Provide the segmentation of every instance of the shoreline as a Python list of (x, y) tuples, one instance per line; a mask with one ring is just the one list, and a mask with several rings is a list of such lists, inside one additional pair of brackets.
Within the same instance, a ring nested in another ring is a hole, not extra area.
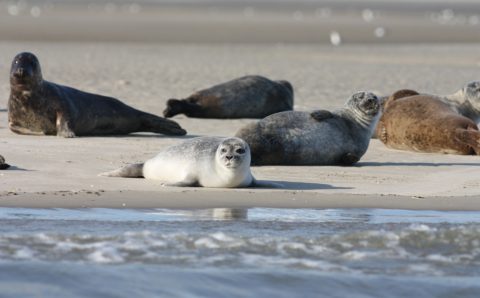
[(251, 189), (220, 189), (216, 190), (199, 188), (172, 190), (167, 188), (161, 192), (145, 191), (65, 191), (26, 193), (0, 193), (0, 208), (37, 208), (41, 209), (58, 208), (76, 209), (81, 208), (142, 209), (213, 209), (217, 208), (240, 209), (260, 208), (325, 209), (390, 209), (413, 210), (454, 211), (480, 211), (480, 200), (475, 196), (429, 197), (369, 194), (371, 195), (341, 194), (320, 194), (312, 192), (290, 191), (279, 191)]

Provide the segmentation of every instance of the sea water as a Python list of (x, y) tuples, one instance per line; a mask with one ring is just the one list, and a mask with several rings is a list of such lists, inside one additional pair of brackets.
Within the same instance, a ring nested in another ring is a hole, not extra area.
[(368, 209), (330, 210), (300, 209), (271, 209), (257, 208), (246, 210), (215, 209), (211, 210), (171, 210), (163, 209), (141, 210), (87, 209), (76, 210), (58, 209), (28, 209), (0, 208), (0, 297), (289, 297), (480, 297), (480, 212), (442, 212)]

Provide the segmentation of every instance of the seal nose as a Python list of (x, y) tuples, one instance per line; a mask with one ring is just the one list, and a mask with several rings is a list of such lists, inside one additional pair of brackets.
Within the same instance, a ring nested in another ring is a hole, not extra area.
[(233, 156), (232, 155), (228, 155), (227, 154), (226, 159), (229, 160), (233, 159)]
[(24, 69), (20, 67), (16, 69), (14, 73), (14, 76), (17, 78), (22, 78), (24, 75)]

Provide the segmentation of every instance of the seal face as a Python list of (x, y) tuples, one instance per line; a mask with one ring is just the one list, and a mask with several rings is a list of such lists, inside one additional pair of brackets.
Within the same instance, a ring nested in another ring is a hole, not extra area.
[(148, 160), (143, 164), (132, 164), (114, 171), (102, 174), (103, 176), (118, 177), (143, 177), (147, 179), (159, 180), (168, 185), (175, 186), (192, 186), (215, 187), (232, 188), (254, 186), (256, 182), (251, 173), (250, 166), (250, 150), (248, 144), (244, 141), (238, 138), (202, 137), (197, 137), (164, 149), (153, 158)]
[(245, 126), (237, 132), (236, 136), (245, 140), (251, 148), (253, 165), (283, 164), (288, 165), (351, 165), (357, 162), (367, 150), (372, 132), (378, 118), (380, 107), (379, 99), (375, 94), (368, 92), (359, 92), (352, 95), (347, 101), (344, 107), (335, 111), (319, 110), (312, 112), (288, 111), (274, 114), (259, 121)]
[(471, 119), (477, 123), (480, 121), (480, 81), (472, 81), (474, 82), (467, 83), (462, 89), (451, 95), (445, 97), (446, 102), (448, 103), (462, 115)]
[(189, 117), (204, 118), (262, 118), (274, 113), (293, 109), (294, 94), (292, 85), (286, 81), (273, 81), (261, 76), (256, 76), (252, 75), (239, 78), (196, 92), (185, 99), (180, 100), (176, 99), (171, 99), (167, 101), (167, 106), (164, 112), (164, 117), (172, 117), (178, 114), (184, 114)]
[(442, 98), (430, 95), (415, 95), (399, 98), (390, 98), (386, 105), (386, 109), (379, 121), (377, 130), (380, 140), (388, 147), (396, 149), (420, 152), (459, 154), (465, 155), (470, 154), (480, 154), (480, 134), (476, 125), (472, 120), (457, 113), (449, 104), (444, 102)]
[(137, 110), (114, 98), (88, 93), (68, 87), (59, 85), (43, 80), (40, 64), (36, 56), (30, 53), (20, 53), (13, 60), (10, 73), (10, 81), (11, 91), (8, 103), (9, 109), (9, 127), (13, 132), (21, 134), (46, 135), (55, 135), (69, 137), (88, 135), (101, 135), (124, 134), (135, 132), (152, 132), (170, 135), (182, 135), (186, 133), (176, 122)]

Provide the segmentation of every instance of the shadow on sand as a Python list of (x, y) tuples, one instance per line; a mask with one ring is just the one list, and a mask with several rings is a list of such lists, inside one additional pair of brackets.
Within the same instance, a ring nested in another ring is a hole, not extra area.
[(450, 163), (446, 162), (437, 163), (421, 162), (360, 162), (355, 165), (355, 167), (365, 167), (369, 166), (373, 167), (382, 166), (425, 166), (429, 167), (450, 166), (480, 166), (480, 161), (477, 163), (458, 163), (454, 162)]
[(350, 187), (336, 187), (328, 184), (312, 183), (302, 182), (284, 181), (264, 180), (258, 181), (261, 185), (258, 187), (252, 187), (255, 188), (280, 189), (293, 190), (310, 190), (331, 189), (353, 189)]

